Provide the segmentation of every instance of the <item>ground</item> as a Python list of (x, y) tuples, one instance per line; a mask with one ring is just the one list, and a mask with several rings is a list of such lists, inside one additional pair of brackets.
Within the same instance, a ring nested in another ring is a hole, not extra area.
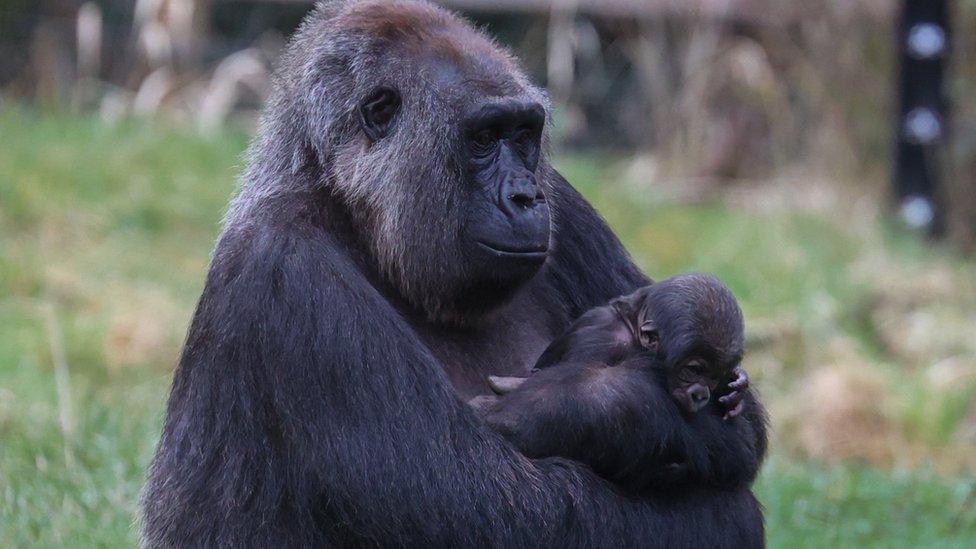
[[(690, 270), (713, 272), (727, 282), (742, 302), (748, 326), (747, 367), (774, 415), (773, 453), (755, 489), (765, 508), (770, 546), (976, 546), (976, 482), (972, 473), (976, 451), (976, 348), (971, 336), (976, 320), (976, 264), (883, 223), (876, 192), (822, 178), (786, 173), (776, 180), (716, 189), (674, 184), (654, 175), (648, 162), (576, 156), (555, 158), (556, 165), (600, 209), (642, 266), (655, 278)], [(92, 118), (41, 115), (9, 108), (0, 111), (0, 530), (0, 547), (134, 546), (136, 501), (157, 436), (171, 375), (227, 200), (232, 195), (247, 137), (237, 131), (206, 138), (156, 122), (107, 127)]]

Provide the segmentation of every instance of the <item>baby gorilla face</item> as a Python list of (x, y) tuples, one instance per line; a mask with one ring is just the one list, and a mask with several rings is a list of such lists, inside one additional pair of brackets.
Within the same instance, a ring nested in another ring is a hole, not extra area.
[(664, 373), (670, 394), (685, 413), (694, 413), (705, 407), (720, 384), (730, 379), (733, 371), (741, 360), (743, 345), (743, 324), (741, 311), (733, 295), (718, 279), (708, 275), (691, 274), (677, 276), (638, 290), (634, 293), (614, 301), (610, 305), (630, 327), (633, 343), (652, 355), (653, 361)]
[(699, 358), (690, 358), (683, 364), (668, 371), (668, 383), (671, 394), (682, 409), (689, 413), (695, 413), (706, 406), (718, 385), (727, 376), (713, 368), (711, 364)]

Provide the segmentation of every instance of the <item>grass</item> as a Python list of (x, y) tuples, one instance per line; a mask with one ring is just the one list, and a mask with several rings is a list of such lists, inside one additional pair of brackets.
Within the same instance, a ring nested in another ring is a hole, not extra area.
[[(749, 367), (774, 416), (774, 452), (755, 489), (766, 508), (770, 546), (976, 546), (976, 483), (970, 473), (976, 429), (976, 356), (970, 336), (976, 299), (976, 265), (880, 223), (872, 198), (844, 195), (835, 184), (798, 186), (785, 180), (708, 194), (709, 200), (680, 204), (663, 197), (666, 180), (649, 187), (620, 162), (572, 156), (556, 164), (606, 216), (642, 266), (656, 278), (688, 270), (715, 271), (742, 300), (749, 325)], [(138, 540), (132, 523), (143, 474), (158, 434), (170, 377), (228, 197), (232, 194), (246, 137), (232, 132), (210, 139), (158, 124), (131, 123), (109, 128), (92, 119), (41, 115), (7, 108), (0, 117), (0, 547), (133, 546)]]

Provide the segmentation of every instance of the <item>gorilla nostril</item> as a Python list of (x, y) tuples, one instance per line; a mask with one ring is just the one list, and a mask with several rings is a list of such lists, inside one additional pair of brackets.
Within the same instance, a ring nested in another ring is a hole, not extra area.
[(532, 206), (535, 201), (534, 197), (526, 193), (516, 193), (510, 194), (507, 198), (519, 206), (524, 208), (528, 208)]

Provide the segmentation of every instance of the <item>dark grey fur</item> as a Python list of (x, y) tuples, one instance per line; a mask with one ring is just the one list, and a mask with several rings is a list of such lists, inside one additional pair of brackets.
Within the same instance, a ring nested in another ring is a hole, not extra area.
[[(142, 499), (142, 537), (147, 546), (248, 546), (271, 547), (370, 546), (756, 546), (762, 544), (762, 522), (757, 503), (747, 490), (700, 489), (681, 494), (628, 498), (584, 466), (564, 459), (529, 460), (482, 424), (461, 400), (487, 391), (486, 374), (524, 374), (547, 343), (583, 311), (648, 283), (594, 210), (542, 158), (535, 173), (553, 214), (547, 263), (534, 273), (476, 266), (457, 241), (467, 219), (489, 206), (468, 202), (454, 104), (477, 94), (545, 98), (487, 38), (445, 11), (418, 2), (359, 2), (319, 7), (305, 22), (286, 53), (237, 197), (228, 214), (174, 379), (162, 434)], [(372, 142), (359, 127), (358, 106), (376, 86), (393, 84), (403, 92), (402, 110), (389, 137)], [(439, 71), (447, 60), (466, 65), (464, 79)]]

